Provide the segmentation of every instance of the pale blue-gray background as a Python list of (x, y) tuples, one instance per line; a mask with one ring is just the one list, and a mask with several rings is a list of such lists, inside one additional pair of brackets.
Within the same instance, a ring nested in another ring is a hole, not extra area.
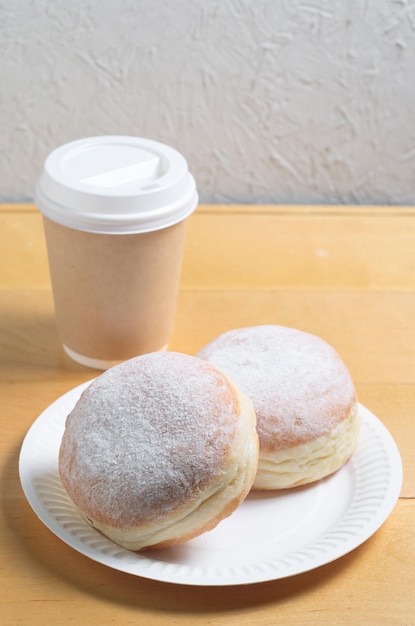
[(0, 0), (0, 202), (32, 200), (35, 179), (48, 152), (62, 143), (85, 136), (101, 134), (134, 134), (170, 143), (184, 154), (196, 179), (202, 202), (415, 204), (415, 1), (406, 0), (175, 0), (12, 0)]

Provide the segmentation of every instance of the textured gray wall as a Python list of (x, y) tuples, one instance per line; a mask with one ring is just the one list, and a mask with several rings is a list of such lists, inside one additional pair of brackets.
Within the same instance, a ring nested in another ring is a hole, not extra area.
[(203, 202), (360, 203), (415, 204), (415, 1), (382, 0), (114, 0), (0, 0), (0, 201), (18, 201), (32, 198), (35, 179), (48, 152), (62, 143), (79, 137), (100, 134), (133, 134), (164, 141), (183, 152), (196, 179)]

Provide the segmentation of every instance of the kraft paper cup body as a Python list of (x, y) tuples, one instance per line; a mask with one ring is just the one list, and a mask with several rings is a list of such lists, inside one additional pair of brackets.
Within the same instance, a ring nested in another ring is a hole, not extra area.
[(195, 182), (182, 155), (168, 146), (149, 140), (131, 137), (109, 136), (79, 140), (62, 146), (49, 155), (37, 183), (35, 201), (43, 216), (54, 300), (57, 328), (65, 350), (74, 360), (88, 366), (103, 369), (137, 355), (166, 348), (173, 329), (185, 233), (185, 219), (195, 210), (198, 199)]

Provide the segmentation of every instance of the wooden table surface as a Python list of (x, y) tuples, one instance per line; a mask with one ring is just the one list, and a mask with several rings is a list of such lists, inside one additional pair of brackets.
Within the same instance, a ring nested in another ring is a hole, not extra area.
[(130, 624), (301, 625), (415, 625), (415, 467), (412, 454), (415, 444), (415, 207), (349, 207), (201, 206), (189, 220), (176, 322), (170, 349), (192, 354), (224, 330), (241, 326), (273, 323), (296, 327), (321, 336), (341, 354), (355, 382), (360, 402), (370, 409), (389, 429), (400, 449), (404, 470), (401, 495), (389, 518), (367, 542), (342, 558), (304, 574), (265, 583), (226, 587), (197, 587), (163, 583), (126, 574), (87, 559), (54, 536), (36, 517), (23, 495), (18, 476), (18, 456), (25, 433), (41, 411), (64, 392), (98, 374), (75, 363), (63, 354), (56, 332), (41, 217), (33, 205), (1, 205), (0, 210), (0, 370), (1, 550), (0, 621), (1, 625)]

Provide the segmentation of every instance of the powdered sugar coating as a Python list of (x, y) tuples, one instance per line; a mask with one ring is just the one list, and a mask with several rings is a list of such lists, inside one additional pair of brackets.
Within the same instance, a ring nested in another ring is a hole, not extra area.
[(212, 481), (217, 481), (236, 432), (240, 428), (237, 396), (227, 378), (206, 362), (187, 355), (163, 352), (138, 357), (110, 369), (94, 380), (84, 392), (68, 418), (60, 450), (59, 464), (62, 481), (69, 494), (82, 511), (96, 520), (118, 527), (128, 527), (162, 518), (193, 498)]
[(240, 386), (242, 390), (252, 399), (257, 416), (257, 428), (261, 449), (274, 451), (305, 443), (327, 433), (347, 416), (356, 402), (355, 389), (347, 368), (335, 350), (319, 337), (296, 329), (273, 325), (265, 325), (232, 330), (221, 335), (203, 348), (197, 356), (217, 366)]

